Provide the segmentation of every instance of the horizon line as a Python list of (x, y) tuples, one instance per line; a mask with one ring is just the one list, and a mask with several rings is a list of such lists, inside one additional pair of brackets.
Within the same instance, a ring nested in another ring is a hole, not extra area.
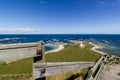
[(20, 33), (13, 34), (11, 33), (12, 34), (5, 33), (7, 34), (3, 33), (5, 34), (0, 34), (1, 35), (120, 35), (120, 32), (119, 34), (111, 33), (106, 33), (102, 34), (101, 32), (101, 34), (95, 33), (83, 33), (85, 34), (81, 33), (42, 33), (44, 34), (36, 33), (22, 33), (24, 34)]

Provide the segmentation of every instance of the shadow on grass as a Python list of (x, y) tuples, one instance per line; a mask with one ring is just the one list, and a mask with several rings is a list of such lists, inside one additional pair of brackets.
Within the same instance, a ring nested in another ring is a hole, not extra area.
[(46, 80), (46, 78), (44, 77), (42, 78), (38, 78), (34, 80)]
[(88, 76), (88, 72), (84, 75), (83, 76), (83, 80), (86, 80)]
[(78, 73), (74, 75), (73, 75), (70, 77), (65, 80), (73, 80), (82, 75), (83, 74)]

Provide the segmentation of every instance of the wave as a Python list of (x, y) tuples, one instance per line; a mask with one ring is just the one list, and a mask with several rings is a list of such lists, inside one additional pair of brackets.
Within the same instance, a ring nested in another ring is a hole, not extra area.
[(26, 39), (23, 37), (24, 38), (14, 37), (12, 38), (6, 38), (0, 39), (0, 41), (4, 41), (15, 40), (22, 39)]

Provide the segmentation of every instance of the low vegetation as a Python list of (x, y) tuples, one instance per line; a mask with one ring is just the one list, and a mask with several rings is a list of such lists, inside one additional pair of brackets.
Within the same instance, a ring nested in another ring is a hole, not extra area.
[(32, 74), (14, 74), (10, 75), (0, 75), (0, 80), (34, 80), (32, 76)]
[(26, 74), (30, 73), (31, 75), (32, 71), (32, 67), (33, 59), (31, 58), (27, 58), (29, 59), (24, 59), (16, 61), (9, 63), (7, 63), (3, 62), (5, 63), (0, 63), (0, 75), (5, 74), (25, 74), (26, 72)]
[[(85, 47), (84, 48), (80, 48), (79, 45), (80, 44), (69, 44), (64, 46), (66, 47), (62, 50), (57, 52), (51, 53), (46, 54), (46, 61), (49, 62), (73, 62), (88, 61), (92, 61), (96, 62), (100, 57), (102, 55), (91, 50), (92, 47), (95, 47), (87, 43), (84, 43)], [(83, 70), (78, 70), (72, 71), (65, 73), (59, 74), (52, 76), (47, 77), (47, 80), (86, 80), (86, 76), (88, 71), (88, 69), (81, 69)]]
[(75, 62), (79, 61), (77, 62), (82, 61), (94, 61), (95, 62), (100, 58), (101, 54), (95, 52), (91, 50), (90, 50), (93, 46), (87, 43), (84, 43), (85, 47), (84, 48), (80, 48), (79, 45), (80, 44), (73, 44), (65, 45), (65, 48), (62, 50), (57, 52), (51, 53), (46, 54), (46, 61), (49, 62)]
[[(87, 43), (84, 43), (85, 47), (86, 48), (81, 48), (80, 49), (79, 44), (73, 44), (65, 45), (65, 48), (62, 50), (57, 52), (51, 53), (49, 53), (45, 55), (47, 63), (48, 62), (71, 62), (88, 61), (92, 61), (96, 62), (100, 57), (101, 55), (91, 50), (90, 50), (93, 46)], [(10, 63), (0, 62), (0, 80), (9, 80), (7, 79), (12, 80), (33, 80), (32, 75), (32, 68), (33, 58), (27, 58), (29, 59), (24, 59), (16, 61)], [(84, 80), (87, 72), (87, 69), (81, 69), (83, 70), (78, 70), (72, 71), (65, 73), (55, 75), (47, 77), (47, 80)]]
[(24, 59), (16, 61), (9, 63), (4, 62), (0, 62), (0, 80), (32, 80), (33, 79), (32, 76), (32, 68), (33, 58), (27, 58), (29, 59)]
[(55, 75), (51, 76), (49, 76), (45, 79), (48, 80), (83, 80), (86, 73), (87, 73), (87, 69), (82, 69), (84, 70), (77, 70), (68, 72)]

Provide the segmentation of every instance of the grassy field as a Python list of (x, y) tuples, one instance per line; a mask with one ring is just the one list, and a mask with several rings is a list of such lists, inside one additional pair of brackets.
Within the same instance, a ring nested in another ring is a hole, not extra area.
[[(96, 62), (100, 57), (102, 55), (91, 50), (90, 49), (95, 46), (93, 46), (87, 43), (84, 43), (85, 47), (81, 49), (79, 46), (79, 44), (73, 44), (65, 45), (65, 48), (62, 50), (58, 52), (50, 53), (46, 54), (46, 62), (75, 62), (79, 61), (77, 62), (82, 61), (92, 61)], [(64, 73), (55, 75), (53, 76), (49, 76), (48, 75), (47, 80), (87, 80), (85, 79), (87, 74), (88, 69), (83, 69), (81, 70), (77, 70)]]
[(32, 68), (33, 58), (27, 58), (29, 59), (24, 59), (16, 61), (10, 63), (0, 62), (0, 80), (33, 80), (32, 73)]
[(95, 62), (100, 58), (101, 54), (95, 52), (91, 50), (90, 50), (93, 46), (87, 43), (84, 43), (85, 47), (86, 48), (80, 48), (78, 44), (69, 44), (64, 46), (66, 47), (62, 50), (57, 52), (45, 54), (47, 55), (44, 57), (46, 57), (46, 61), (49, 62), (74, 62), (79, 61), (77, 62), (82, 61), (94, 61)]
[[(84, 43), (85, 46), (86, 47), (81, 49), (78, 44), (73, 44), (65, 45), (65, 48), (62, 50), (57, 52), (51, 53), (49, 53), (45, 55), (46, 59), (46, 62), (74, 62), (78, 61), (76, 62), (83, 61), (92, 61), (96, 62), (100, 57), (101, 55), (89, 49), (93, 47), (93, 46), (87, 43)], [(33, 58), (27, 58), (29, 59), (24, 59), (9, 63), (8, 64), (4, 62), (0, 62), (0, 80), (24, 80), (22, 79), (27, 80), (32, 80), (32, 68)], [(87, 69), (82, 69), (84, 70), (78, 70), (72, 71), (65, 73), (59, 74), (52, 76), (47, 77), (47, 80), (83, 80), (85, 75), (86, 75), (87, 71)], [(19, 75), (20, 74), (22, 75)]]
[(24, 59), (16, 61), (9, 63), (8, 64), (4, 62), (5, 63), (0, 63), (0, 75), (9, 74), (32, 74), (32, 68), (33, 58), (27, 58), (29, 59)]
[(77, 70), (64, 73), (51, 76), (49, 76), (45, 79), (48, 80), (83, 80), (85, 75), (86, 75), (87, 71), (87, 69), (82, 69), (84, 70)]

